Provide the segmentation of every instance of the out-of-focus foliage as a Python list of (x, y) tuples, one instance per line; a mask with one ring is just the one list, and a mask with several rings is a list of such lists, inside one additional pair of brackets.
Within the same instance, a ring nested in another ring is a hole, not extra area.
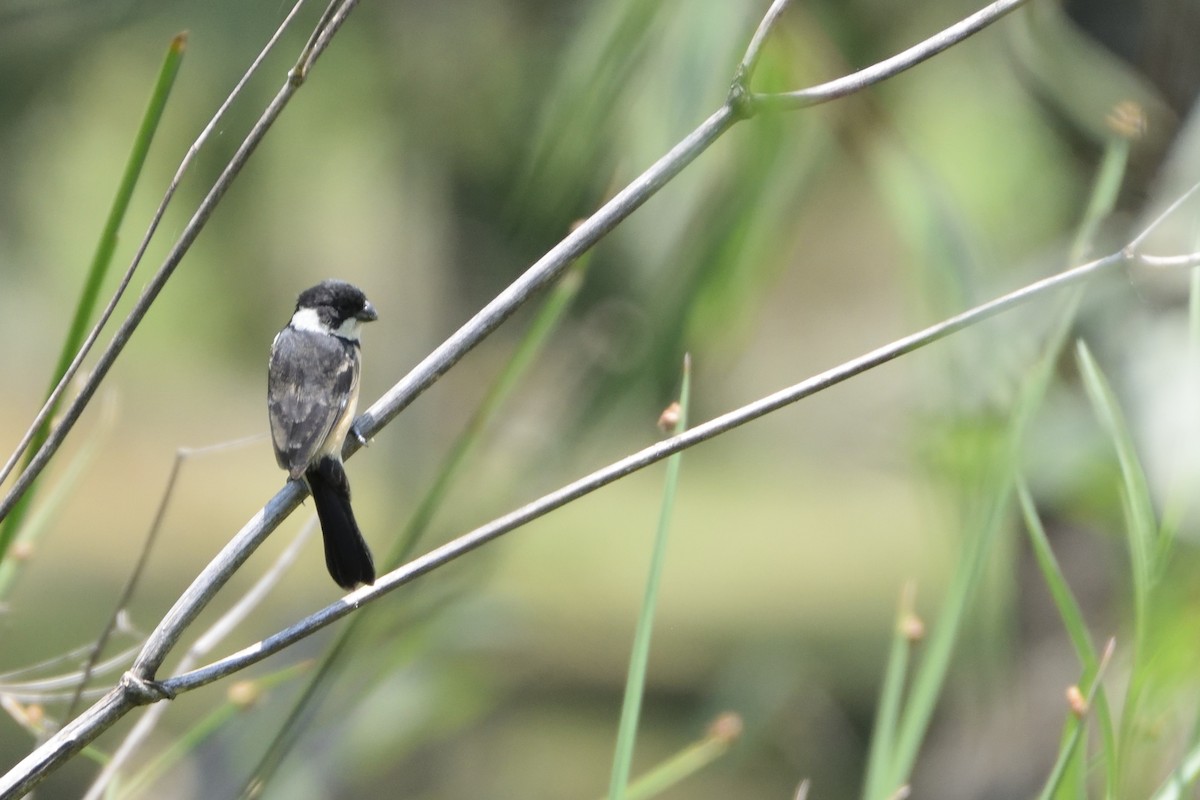
[[(767, 0), (524, 0), (432, 2), (362, 3), (240, 177), (112, 373), (105, 392), (118, 410), (112, 433), (94, 445), (100, 414), (91, 409), (47, 481), (64, 478), (73, 451), (97, 446), (92, 467), (55, 512), (0, 615), (0, 672), (85, 643), (109, 613), (159, 500), (176, 449), (262, 433), (265, 353), (302, 287), (333, 275), (362, 285), (382, 315), (364, 337), (363, 400), (369, 403), (587, 214), (717, 109)], [(1190, 175), (1186, 92), (1159, 84), (1153, 37), (1137, 46), (1109, 37), (1102, 10), (1036, 5), (883, 85), (831, 105), (742, 122), (595, 249), (576, 308), (479, 445), (480, 454), (439, 511), (425, 545), (450, 537), (653, 440), (685, 350), (695, 359), (691, 418), (700, 422), (1063, 266), (1118, 102), (1135, 100), (1150, 127), (1136, 143), (1119, 214), (1101, 227), (1095, 252), (1107, 252), (1179, 186), (1155, 181), (1164, 152), (1178, 175)], [(685, 455), (649, 665), (634, 775), (692, 743), (720, 711), (737, 711), (746, 732), (728, 756), (662, 797), (786, 797), (808, 776), (816, 797), (858, 796), (900, 585), (917, 582), (916, 614), (936, 614), (960, 554), (975, 541), (1006, 423), (1061, 308), (1041, 301), (823, 393)], [(661, 497), (661, 471), (651, 469), (576, 503), (389, 597), (359, 633), (356, 653), (302, 731), (266, 796), (599, 797), (607, 784), (626, 665)], [(0, 0), (0, 342), (0, 447), (6, 456), (36, 409), (164, 46), (178, 30), (190, 30), (188, 56), (125, 226), (114, 265), (123, 269), (184, 151), (290, 7), (289, 3)], [(1128, 765), (1122, 796), (1146, 796), (1178, 761), (1197, 701), (1193, 520), (1183, 499), (1195, 493), (1195, 369), (1184, 304), (1188, 282), (1138, 275), (1099, 284), (1082, 305), (1079, 325), (1124, 410), (1156, 510), (1170, 510), (1174, 547), (1142, 635), (1158, 659), (1140, 708), (1161, 722), (1163, 748)], [(957, 654), (913, 778), (920, 797), (1029, 796), (1051, 771), (1078, 662), (1010, 508), (966, 614)], [(1030, 426), (1019, 458), (1057, 557), (1097, 641), (1118, 635), (1109, 681), (1136, 675), (1122, 497), (1112, 443), (1089, 409), (1076, 363), (1066, 358)], [(532, 319), (523, 311), (408, 410), (349, 465), (363, 529), (378, 553), (391, 547), (450, 445)], [(266, 442), (189, 462), (131, 618), (146, 630), (230, 535), (282, 484)], [(794, 3), (770, 42), (753, 85), (760, 90), (801, 88), (885, 58), (975, 9), (961, 3)], [(150, 790), (156, 797), (227, 796), (246, 779), (295, 698), (291, 682), (276, 685), (210, 735)], [(309, 7), (200, 155), (142, 268), (151, 270), (286, 72), (321, 9)], [(227, 649), (250, 643), (336, 597), (315, 548)], [(176, 700), (143, 764), (225, 701), (217, 685)], [(1144, 3), (1147, 36), (1192, 18), (1189, 3)], [(297, 517), (246, 565), (230, 589), (247, 588), (301, 522)], [(81, 761), (48, 783), (43, 796), (78, 796), (92, 769)], [(261, 666), (261, 676), (322, 653), (328, 632)], [(0, 766), (29, 749), (26, 733), (0, 723)], [(1193, 247), (1186, 225), (1153, 241), (1163, 254)]]

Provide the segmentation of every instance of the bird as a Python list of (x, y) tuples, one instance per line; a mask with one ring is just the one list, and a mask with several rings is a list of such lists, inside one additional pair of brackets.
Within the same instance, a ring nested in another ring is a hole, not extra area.
[(290, 321), (273, 339), (268, 367), (267, 396), (271, 435), (277, 464), (288, 473), (289, 480), (303, 480), (313, 498), (322, 531), (327, 569), (337, 585), (347, 590), (376, 581), (373, 557), (353, 514), (349, 484), (341, 455), (346, 434), (351, 431), (358, 399), (361, 367), (360, 325), (378, 319), (377, 311), (360, 288), (341, 280), (328, 279), (300, 292)]

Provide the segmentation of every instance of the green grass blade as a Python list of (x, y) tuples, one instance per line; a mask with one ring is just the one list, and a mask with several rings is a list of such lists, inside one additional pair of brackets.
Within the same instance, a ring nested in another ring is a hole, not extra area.
[(992, 487), (972, 528), (978, 533), (967, 543), (918, 667), (900, 719), (890, 771), (883, 781), (884, 785), (900, 786), (907, 783), (940, 695), (967, 608), (977, 589), (993, 544), (1003, 525), (1011, 492), (1017, 453), (1033, 415), (1041, 405), (1055, 372), (1055, 367), (1073, 324), (1083, 293), (1078, 290), (1065, 297), (1054, 318), (1059, 322), (1050, 337), (1040, 360), (1023, 383), (995, 459)]
[[(1088, 667), (1079, 685), (1081, 696), (1085, 698), (1083, 705), (1072, 709), (1056, 762), (1039, 796), (1040, 800), (1050, 800), (1057, 796), (1086, 799), (1086, 749), (1080, 744), (1086, 742), (1087, 716), (1093, 708), (1100, 707), (1097, 698), (1103, 698), (1101, 681), (1106, 667), (1115, 649), (1115, 640), (1110, 639), (1104, 654), (1094, 668)], [(1076, 775), (1075, 783), (1068, 785), (1063, 782), (1070, 771)]]
[[(468, 460), (480, 443), (482, 434), (497, 415), (530, 366), (549, 342), (582, 288), (590, 255), (586, 255), (577, 261), (552, 289), (517, 348), (444, 459), (430, 488), (421, 500), (405, 528), (385, 558), (383, 571), (391, 570), (408, 558)], [(364, 620), (377, 613), (375, 607), (368, 607), (353, 615), (338, 632), (336, 637), (244, 786), (242, 796), (248, 796), (252, 786), (262, 786), (268, 783), (304, 729), (303, 721), (313, 712), (329, 688), (344, 655), (352, 650), (352, 643)]]
[[(631, 772), (632, 760), (644, 689), (656, 605), (665, 559), (669, 528), (673, 512), (681, 460), (681, 454), (670, 456), (667, 462), (665, 488), (644, 597), (635, 633), (618, 732), (609, 792), (609, 800), (622, 800), (627, 797), (627, 786)], [(690, 388), (690, 358), (685, 355), (679, 401), (679, 414), (674, 427), (674, 434), (682, 433), (686, 428)]]
[(740, 718), (733, 714), (723, 714), (714, 721), (705, 737), (672, 756), (629, 784), (625, 794), (626, 800), (644, 800), (658, 795), (697, 772), (724, 754), (741, 733), (742, 723)]
[[(48, 397), (74, 358), (87, 334), (100, 292), (117, 244), (118, 234), (182, 61), (186, 43), (186, 34), (181, 33), (172, 39), (134, 141), (132, 149), (87, 273), (83, 288), (47, 391)], [(36, 487), (34, 483), (0, 525), (0, 561), (4, 557), (30, 506)], [(54, 414), (52, 410), (43, 426), (35, 433), (26, 452), (24, 464), (28, 464), (47, 437)]]
[[(971, 527), (976, 533), (966, 544), (923, 657), (916, 672), (898, 728), (893, 759), (893, 768), (885, 783), (897, 787), (907, 783), (940, 695), (967, 611), (981, 585), (988, 558), (1003, 526), (1009, 492), (1006, 481), (1004, 486), (994, 486), (982, 512), (979, 524)], [(998, 454), (996, 458), (1008, 460), (1006, 454)]]
[(1121, 495), (1132, 578), (1134, 625), (1130, 678), (1123, 705), (1114, 791), (1120, 795), (1122, 774), (1130, 756), (1142, 698), (1147, 686), (1147, 645), (1150, 613), (1154, 589), (1169, 551), (1169, 537), (1158, 532), (1150, 490), (1130, 433), (1115, 394), (1085, 343), (1081, 341), (1077, 343), (1077, 358), (1089, 400), (1104, 432), (1115, 449), (1121, 474)]
[[(1023, 481), (1019, 479), (1019, 498), (1034, 553), (1085, 672), (1098, 669), (1098, 659), (1081, 614), (1050, 548), (1038, 515)], [(1089, 200), (1069, 253), (1069, 264), (1081, 263), (1090, 255), (1099, 226), (1113, 211), (1128, 168), (1130, 139), (1117, 133), (1109, 138), (1089, 196)], [(1068, 725), (1060, 744), (1060, 755), (1078, 752), (1071, 760), (1061, 759), (1063, 774), (1047, 780), (1047, 787), (1057, 787), (1060, 781), (1074, 780), (1063, 789), (1069, 797), (1086, 797), (1087, 758), (1086, 731), (1078, 735)], [(1095, 713), (1101, 732), (1101, 756), (1106, 770), (1106, 796), (1111, 798), (1117, 784), (1117, 758), (1116, 733), (1106, 695), (1101, 687), (1098, 691)], [(1082, 748), (1078, 745), (1081, 735), (1084, 739)], [(1059, 793), (1058, 789), (1050, 788), (1051, 793)]]
[(1114, 207), (1127, 170), (1130, 142), (1126, 137), (1114, 136), (1109, 139), (1090, 193), (1088, 203), (1068, 256), (1070, 265), (1081, 263), (1087, 258), (1101, 223), (1110, 215)]
[(865, 800), (890, 796), (899, 787), (887, 785), (890, 763), (895, 744), (896, 730), (913, 650), (914, 638), (910, 631), (913, 617), (913, 584), (907, 584), (902, 592), (894, 628), (892, 641), (873, 728), (869, 750), (863, 796)]
[[(939, 697), (968, 606), (972, 600), (994, 541), (1003, 525), (1010, 500), (1019, 449), (1034, 413), (1040, 408), (1055, 373), (1056, 364), (1070, 334), (1083, 294), (1083, 288), (1071, 292), (1055, 310), (1057, 323), (1048, 340), (1041, 359), (1022, 386), (1005, 431), (1003, 446), (997, 454), (990, 491), (972, 529), (977, 532), (967, 544), (915, 675), (899, 721), (893, 752), (889, 754), (890, 770), (871, 787), (872, 791), (886, 791), (886, 786), (899, 787), (907, 783)], [(1071, 250), (1071, 258), (1076, 262), (1087, 252), (1100, 223), (1111, 211), (1126, 170), (1128, 143), (1115, 138), (1110, 144), (1092, 190), (1089, 202)], [(869, 795), (870, 800), (877, 800), (881, 795)]]
[(1016, 483), (1017, 498), (1022, 511), (1033, 554), (1081, 664), (1086, 668), (1094, 668), (1099, 660), (1081, 609), (1067, 583), (1052, 549), (1024, 479), (1019, 476)]
[(1088, 398), (1103, 429), (1115, 449), (1121, 473), (1123, 498), (1128, 516), (1127, 536), (1133, 576), (1135, 620), (1139, 633), (1143, 633), (1153, 584), (1158, 570), (1155, 514), (1148, 484), (1136, 453), (1131, 433), (1128, 429), (1115, 394), (1086, 344), (1082, 340), (1077, 343), (1077, 357)]
[(1087, 755), (1079, 746), (1086, 738), (1086, 727), (1080, 719), (1072, 718), (1068, 725), (1067, 733), (1061, 745), (1054, 765), (1041, 792), (1038, 796), (1039, 800), (1053, 800), (1057, 798), (1078, 798), (1086, 800), (1086, 789), (1076, 781), (1068, 778), (1068, 773), (1079, 774), (1079, 762)]
[[(1084, 671), (1081, 685), (1092, 685), (1096, 700), (1092, 703), (1102, 736), (1101, 756), (1108, 769), (1109, 784), (1115, 779), (1114, 767), (1117, 755), (1115, 732), (1105, 693), (1097, 681), (1102, 662), (1096, 651), (1081, 610), (1062, 573), (1028, 489), (1021, 477), (1017, 479), (1017, 494), (1034, 556)], [(1086, 728), (1081, 720), (1073, 718), (1067, 722), (1060, 744), (1059, 758), (1040, 796), (1046, 800), (1057, 795), (1072, 770), (1081, 785), (1066, 788), (1066, 797), (1085, 797), (1082, 784), (1086, 776), (1086, 745)]]
[(621, 97), (633, 83), (645, 44), (661, 31), (657, 22), (667, 4), (662, 0), (619, 0), (587, 6), (576, 35), (568, 42), (552, 85), (546, 92), (542, 118), (536, 122), (527, 157), (522, 160), (527, 167), (514, 183), (511, 203), (523, 212), (518, 224), (529, 228), (544, 220), (560, 221), (563, 208), (584, 208), (592, 203), (590, 181), (581, 179), (580, 166), (607, 162), (605, 151), (611, 141), (612, 109), (620, 104)]

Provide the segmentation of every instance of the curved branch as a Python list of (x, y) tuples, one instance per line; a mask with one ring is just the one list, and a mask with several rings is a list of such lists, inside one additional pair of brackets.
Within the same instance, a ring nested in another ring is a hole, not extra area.
[(830, 101), (856, 92), (894, 76), (926, 60), (973, 35), (1024, 4), (1028, 0), (997, 0), (974, 14), (894, 56), (851, 74), (808, 88), (792, 92), (750, 95), (755, 106), (764, 110), (794, 110)]
[(739, 65), (735, 81), (746, 82), (753, 75), (764, 45), (781, 16), (790, 4), (791, 0), (774, 0), (771, 6), (756, 30)]

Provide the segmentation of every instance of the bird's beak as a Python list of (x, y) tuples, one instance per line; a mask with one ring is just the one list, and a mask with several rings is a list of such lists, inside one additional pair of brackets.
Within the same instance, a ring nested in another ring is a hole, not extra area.
[(355, 315), (357, 320), (364, 322), (374, 321), (378, 319), (378, 315), (374, 306), (367, 300), (362, 310)]

